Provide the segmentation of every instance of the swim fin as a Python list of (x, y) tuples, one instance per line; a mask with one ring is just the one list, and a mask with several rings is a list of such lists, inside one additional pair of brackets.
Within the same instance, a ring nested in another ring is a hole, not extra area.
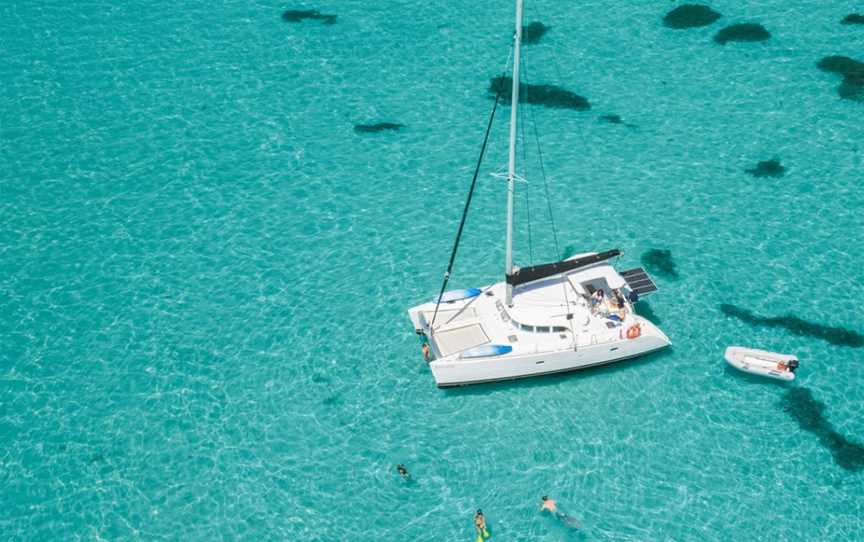
[(566, 525), (571, 528), (576, 529), (581, 529), (582, 527), (581, 523), (574, 517), (569, 515), (564, 514), (560, 517)]

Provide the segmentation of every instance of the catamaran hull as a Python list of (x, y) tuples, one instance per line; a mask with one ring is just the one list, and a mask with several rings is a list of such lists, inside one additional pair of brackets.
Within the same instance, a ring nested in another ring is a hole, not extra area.
[(635, 339), (581, 347), (577, 349), (517, 356), (507, 356), (474, 360), (466, 359), (449, 360), (443, 359), (431, 362), (430, 367), (438, 387), (442, 388), (516, 379), (578, 370), (612, 363), (641, 356), (669, 346), (670, 342), (663, 336), (644, 335)]

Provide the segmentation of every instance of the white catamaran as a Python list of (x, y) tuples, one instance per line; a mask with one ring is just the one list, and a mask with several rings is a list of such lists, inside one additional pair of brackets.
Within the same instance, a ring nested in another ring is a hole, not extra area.
[[(508, 169), (505, 280), (485, 287), (444, 292), (449, 277), (465, 218), (464, 212), (441, 293), (429, 302), (410, 308), (409, 315), (416, 331), (423, 337), (423, 352), (439, 387), (462, 385), (526, 377), (573, 370), (610, 363), (642, 355), (671, 345), (668, 337), (652, 323), (634, 312), (633, 305), (639, 297), (658, 290), (642, 268), (618, 272), (609, 262), (621, 253), (617, 250), (578, 254), (562, 261), (519, 268), (513, 265), (512, 254), (514, 191), (516, 167), (517, 116), (520, 86), (520, 52), (522, 28), (522, 0), (517, 0), (514, 44)], [(477, 171), (466, 205), (467, 212), (477, 175)]]

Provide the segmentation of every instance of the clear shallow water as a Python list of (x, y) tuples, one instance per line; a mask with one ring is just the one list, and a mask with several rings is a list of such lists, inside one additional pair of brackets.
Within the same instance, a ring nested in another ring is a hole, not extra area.
[[(553, 27), (526, 55), (531, 82), (557, 84), (589, 98), (590, 112), (534, 108), (562, 244), (580, 251), (620, 247), (632, 266), (652, 247), (671, 250), (680, 278), (657, 277), (662, 290), (649, 305), (676, 345), (665, 353), (601, 370), (451, 391), (437, 391), (421, 357), (404, 309), (432, 295), (439, 285), (489, 109), (488, 82), (504, 66), (512, 16), (510, 2), (429, 4), (345, 2), (311, 7), (339, 15), (336, 24), (284, 24), (279, 3), (169, 6), (88, 4), (52, 8), (6, 4), (1, 7), (0, 178), (0, 388), (0, 534), (9, 539), (143, 539), (472, 540), (471, 513), (482, 506), (497, 540), (578, 540), (537, 511), (541, 494), (552, 495), (585, 525), (584, 538), (601, 540), (864, 539), (864, 475), (853, 443), (864, 444), (862, 349), (746, 322), (719, 310), (725, 302), (765, 318), (787, 315), (864, 334), (857, 295), (862, 285), (861, 104), (837, 97), (839, 78), (814, 66), (825, 55), (842, 54), (864, 61), (864, 32), (838, 23), (854, 6), (807, 2), (711, 3), (725, 17), (708, 28), (672, 32), (659, 23), (671, 4), (529, 4), (525, 17)], [(499, 119), (457, 267), (454, 287), (479, 285), (501, 276), (504, 191), (486, 172), (506, 165), (506, 107)], [(784, 388), (726, 370), (721, 351), (730, 343), (798, 353), (803, 362), (796, 385)], [(534, 263), (554, 258), (534, 152), (527, 150)], [(765, 44), (714, 44), (710, 37), (725, 24), (760, 21), (774, 36)], [(788, 170), (782, 178), (753, 178), (743, 170), (777, 156)], [(402, 122), (400, 131), (358, 135), (355, 123)], [(516, 260), (529, 261), (528, 228), (519, 228)], [(394, 464), (405, 463), (415, 478), (407, 485), (395, 475)], [(617, 114), (637, 128), (599, 122), (603, 114)]]

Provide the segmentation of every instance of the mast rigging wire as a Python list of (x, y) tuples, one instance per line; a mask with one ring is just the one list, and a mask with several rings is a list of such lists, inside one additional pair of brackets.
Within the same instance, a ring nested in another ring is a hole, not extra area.
[(467, 198), (465, 204), (457, 233), (451, 253), (448, 265), (439, 294), (436, 299), (435, 309), (430, 327), (430, 334), (434, 334), (434, 326), (441, 301), (450, 277), (470, 205), (475, 190), (476, 184), (480, 169), (486, 150), (493, 122), (497, 109), (502, 91), (505, 85), (500, 83), (497, 90), (493, 107), (488, 121), (482, 146), (477, 162)]

